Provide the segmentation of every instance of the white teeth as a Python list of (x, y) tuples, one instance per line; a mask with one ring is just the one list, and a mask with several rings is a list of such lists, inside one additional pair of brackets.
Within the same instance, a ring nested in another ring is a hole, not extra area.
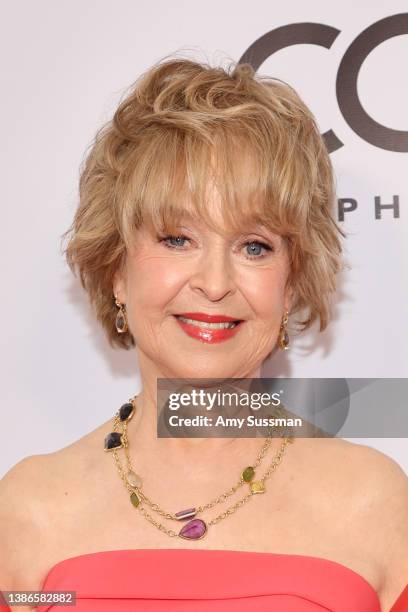
[(187, 318), (180, 316), (178, 316), (179, 319), (187, 323), (198, 326), (203, 328), (214, 329), (227, 329), (225, 328), (232, 329), (238, 324), (234, 322), (206, 323), (208, 322), (199, 321)]

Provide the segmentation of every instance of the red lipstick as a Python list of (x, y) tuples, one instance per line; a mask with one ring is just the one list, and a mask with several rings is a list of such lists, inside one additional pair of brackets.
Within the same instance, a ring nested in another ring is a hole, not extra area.
[[(205, 313), (190, 312), (178, 315), (174, 315), (183, 331), (191, 337), (210, 344), (220, 342), (232, 338), (238, 331), (244, 321), (240, 320), (224, 315), (209, 315)], [(186, 321), (182, 319), (191, 319), (195, 321), (199, 321), (205, 323), (234, 323), (234, 327), (223, 327), (215, 328), (196, 324), (191, 321)]]

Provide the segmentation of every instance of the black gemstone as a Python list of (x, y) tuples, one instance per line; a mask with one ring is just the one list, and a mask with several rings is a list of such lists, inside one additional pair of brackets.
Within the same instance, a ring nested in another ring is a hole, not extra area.
[(132, 403), (128, 401), (128, 403), (123, 404), (119, 410), (119, 416), (121, 421), (124, 421), (130, 418), (131, 418), (133, 411), (134, 408)]
[(122, 446), (122, 437), (121, 439), (122, 434), (118, 432), (111, 432), (105, 437), (104, 446), (106, 450), (110, 450), (114, 448), (117, 448)]

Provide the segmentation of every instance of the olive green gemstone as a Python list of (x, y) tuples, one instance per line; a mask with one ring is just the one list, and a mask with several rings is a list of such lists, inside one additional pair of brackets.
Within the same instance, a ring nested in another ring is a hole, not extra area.
[(135, 506), (133, 507), (138, 507), (140, 501), (136, 493), (134, 492), (133, 492), (130, 497), (131, 503)]
[(243, 480), (246, 482), (250, 482), (254, 476), (255, 475), (255, 471), (253, 467), (251, 466), (249, 466), (243, 471), (242, 476)]

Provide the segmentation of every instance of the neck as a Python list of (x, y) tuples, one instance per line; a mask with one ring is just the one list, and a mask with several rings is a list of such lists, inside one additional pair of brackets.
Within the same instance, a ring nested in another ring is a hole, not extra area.
[[(214, 459), (219, 460), (236, 461), (239, 457), (251, 462), (253, 454), (258, 452), (262, 445), (262, 438), (224, 438), (220, 437), (202, 438), (190, 438), (186, 437), (174, 438), (157, 438), (157, 379), (162, 378), (178, 378), (176, 373), (163, 373), (147, 367), (139, 357), (139, 362), (143, 387), (136, 399), (136, 413), (128, 424), (128, 435), (131, 447), (137, 448), (139, 456), (161, 458), (166, 465), (176, 466), (186, 464), (186, 462), (194, 462), (195, 467), (208, 466), (209, 460), (215, 465)], [(260, 378), (260, 367), (254, 372), (240, 373), (232, 377), (236, 378)]]

